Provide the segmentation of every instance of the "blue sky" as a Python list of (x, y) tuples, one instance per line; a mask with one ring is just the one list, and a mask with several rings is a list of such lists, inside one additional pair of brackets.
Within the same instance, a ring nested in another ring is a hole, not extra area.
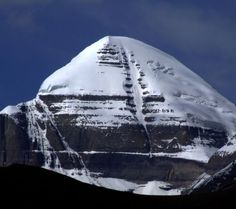
[(57, 69), (66, 64), (84, 48), (88, 45), (107, 35), (117, 35), (133, 37), (152, 45), (172, 55), (202, 77), (217, 90), (227, 98), (236, 104), (236, 56), (236, 0), (230, 0), (221, 1), (215, 0), (169, 0), (53, 0), (0, 0), (0, 109), (9, 104), (13, 105), (34, 98), (43, 80)]

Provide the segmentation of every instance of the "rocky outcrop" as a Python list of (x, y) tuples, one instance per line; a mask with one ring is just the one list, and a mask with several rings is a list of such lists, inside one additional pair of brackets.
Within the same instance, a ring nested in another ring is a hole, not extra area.
[[(1, 165), (6, 166), (17, 163), (21, 164), (39, 166), (44, 166), (54, 169), (81, 169), (85, 168), (101, 177), (106, 177), (124, 179), (138, 183), (142, 183), (155, 180), (171, 183), (173, 187), (179, 187), (186, 186), (201, 174), (206, 171), (206, 164), (191, 160), (172, 157), (154, 155), (157, 153), (177, 154), (181, 152), (184, 146), (189, 146), (194, 145), (194, 139), (198, 137), (211, 141), (208, 146), (217, 147), (222, 147), (227, 138), (224, 132), (213, 130), (205, 130), (199, 127), (177, 126), (147, 126), (151, 148), (151, 153), (148, 143), (144, 128), (133, 119), (134, 123), (127, 123), (117, 126), (112, 126), (104, 128), (91, 126), (88, 114), (79, 115), (88, 121), (81, 125), (76, 125), (77, 114), (56, 114), (61, 111), (60, 107), (54, 104), (64, 104), (64, 101), (87, 101), (89, 100), (107, 103), (107, 98), (111, 101), (110, 97), (81, 97), (71, 96), (67, 97), (63, 96), (44, 96), (30, 102), (19, 105), (20, 111), (12, 117), (5, 115), (0, 115), (1, 151)], [(116, 101), (123, 100), (124, 102), (129, 98), (112, 98)]]
[[(21, 124), (17, 124), (15, 120), (10, 117), (6, 115), (0, 115), (0, 149), (1, 155), (0, 160), (0, 164), (3, 166), (8, 166), (14, 164), (32, 165), (39, 166), (41, 167), (44, 163), (44, 157), (43, 153), (39, 152), (33, 152), (34, 148), (33, 149), (33, 144), (30, 139), (27, 132), (27, 126), (22, 126), (22, 122), (27, 125), (27, 121), (21, 121)], [(19, 121), (21, 120), (20, 119), (22, 115), (20, 113), (19, 115)]]
[(212, 175), (203, 174), (198, 178), (194, 182), (189, 188), (186, 189), (181, 193), (186, 194), (191, 194), (206, 193), (219, 191), (223, 191), (231, 188), (231, 187), (236, 185), (236, 179), (235, 181), (236, 171), (236, 162), (235, 160), (232, 162), (224, 168), (217, 172)]

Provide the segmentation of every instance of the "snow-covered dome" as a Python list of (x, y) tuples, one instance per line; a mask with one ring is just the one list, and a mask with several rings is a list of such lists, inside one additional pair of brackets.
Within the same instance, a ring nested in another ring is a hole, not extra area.
[[(46, 79), (41, 86), (38, 95), (45, 95), (49, 94), (58, 95), (121, 95), (119, 96), (132, 95), (135, 99), (137, 108), (141, 107), (141, 99), (147, 96), (164, 98), (165, 102), (160, 110), (165, 110), (170, 112), (174, 117), (189, 118), (188, 122), (198, 123), (202, 125), (212, 126), (216, 127), (219, 122), (223, 123), (228, 130), (230, 134), (234, 134), (236, 109), (234, 105), (218, 93), (208, 84), (205, 81), (174, 58), (158, 49), (137, 40), (131, 38), (115, 36), (106, 36), (85, 49), (68, 64), (58, 70)], [(198, 116), (198, 118), (191, 119), (192, 115)]]
[(165, 93), (177, 95), (186, 92), (190, 92), (196, 96), (207, 95), (208, 100), (212, 95), (215, 100), (215, 95), (209, 94), (214, 90), (198, 76), (171, 56), (140, 41), (131, 38), (111, 36), (106, 36), (85, 49), (68, 64), (58, 70), (46, 79), (41, 86), (38, 94), (61, 94), (78, 95), (83, 94), (122, 95), (126, 95), (126, 91), (124, 87), (124, 81), (127, 76), (125, 68), (127, 64), (130, 68), (131, 77), (136, 78), (140, 69), (145, 75), (144, 80), (147, 85), (146, 89), (151, 94), (158, 94)]

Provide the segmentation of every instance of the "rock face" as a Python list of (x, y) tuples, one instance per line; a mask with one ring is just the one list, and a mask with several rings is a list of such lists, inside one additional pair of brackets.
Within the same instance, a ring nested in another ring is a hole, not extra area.
[(7, 166), (14, 164), (20, 164), (37, 166), (52, 170), (91, 184), (124, 191), (132, 191), (136, 193), (163, 195), (180, 194), (182, 189), (190, 185), (203, 173), (213, 174), (235, 159), (236, 147), (234, 136), (236, 132), (236, 107), (219, 94), (199, 77), (172, 57), (157, 49), (133, 39), (122, 37), (105, 37), (84, 50), (68, 64), (47, 78), (43, 83), (36, 98), (31, 101), (12, 107), (8, 107), (0, 112), (0, 166)]
[(212, 175), (209, 175), (205, 173), (195, 180), (191, 186), (186, 189), (182, 191), (182, 194), (190, 194), (205, 193), (210, 192), (223, 191), (235, 186), (236, 182), (235, 175), (236, 177), (236, 160), (233, 161), (233, 162), (228, 165), (224, 168), (217, 172)]

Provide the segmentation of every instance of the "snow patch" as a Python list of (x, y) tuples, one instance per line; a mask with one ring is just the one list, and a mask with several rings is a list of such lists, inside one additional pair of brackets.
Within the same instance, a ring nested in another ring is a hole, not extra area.
[(20, 113), (20, 111), (17, 106), (8, 106), (5, 108), (1, 111), (0, 110), (0, 114), (4, 114), (11, 115), (17, 114), (19, 111)]
[(165, 195), (163, 196), (172, 195), (180, 195), (181, 193), (181, 189), (171, 189), (171, 185), (165, 182), (159, 181), (150, 181), (145, 184), (140, 186), (133, 191), (133, 192), (137, 194), (148, 195), (161, 195), (159, 196)]
[[(182, 151), (174, 153), (158, 152), (153, 152), (151, 153), (153, 157), (165, 157), (181, 159), (192, 160), (197, 162), (206, 163), (209, 161), (210, 157), (216, 153), (217, 149), (218, 148), (208, 147), (210, 146), (198, 145), (193, 146), (187, 145), (189, 146), (181, 146), (182, 150)], [(81, 152), (81, 153), (89, 155), (98, 154), (113, 154), (134, 155), (139, 155), (148, 156), (151, 154), (150, 153), (130, 152), (115, 152), (97, 151), (83, 151), (85, 152)]]
[(222, 157), (229, 155), (233, 155), (231, 154), (236, 153), (236, 137), (233, 138), (233, 139), (229, 141), (226, 145), (219, 149), (216, 154)]

